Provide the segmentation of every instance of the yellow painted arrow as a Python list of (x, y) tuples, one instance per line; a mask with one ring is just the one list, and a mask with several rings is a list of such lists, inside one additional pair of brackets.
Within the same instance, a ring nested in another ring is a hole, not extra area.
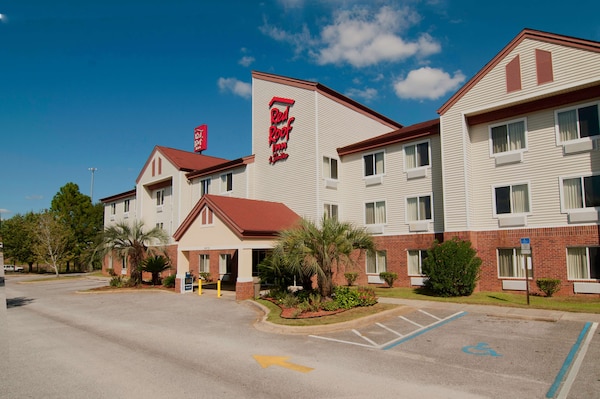
[(272, 366), (278, 366), (290, 369), (296, 371), (304, 373), (307, 373), (315, 369), (288, 362), (286, 361), (290, 357), (271, 356), (253, 355), (256, 361), (264, 368)]

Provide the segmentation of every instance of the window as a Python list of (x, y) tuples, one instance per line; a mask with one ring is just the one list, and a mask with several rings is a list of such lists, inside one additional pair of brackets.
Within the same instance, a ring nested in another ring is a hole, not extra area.
[(408, 250), (408, 275), (419, 276), (423, 276), (422, 269), (423, 260), (427, 258), (427, 250)]
[(209, 194), (210, 184), (211, 184), (211, 180), (212, 179), (208, 178), (200, 181), (201, 187), (201, 196), (203, 196), (207, 194)]
[(386, 271), (386, 251), (378, 251), (374, 252), (368, 252), (366, 260), (366, 266), (367, 274), (378, 274)]
[(128, 258), (125, 257), (121, 258), (122, 267), (122, 271), (126, 271), (127, 269), (127, 259)]
[(599, 256), (600, 252), (600, 247), (577, 247), (573, 248), (567, 248), (567, 259), (568, 279), (600, 279), (600, 260)]
[(498, 249), (498, 269), (500, 278), (525, 278), (525, 268), (526, 256), (522, 254), (520, 249), (511, 248), (507, 249)]
[(525, 120), (521, 120), (517, 121), (511, 122), (500, 125), (492, 126), (490, 129), (492, 153), (495, 154), (526, 149), (526, 133)]
[(164, 229), (164, 223), (162, 222), (158, 222), (160, 223), (156, 223), (156, 228), (161, 229), (161, 230)]
[(221, 192), (228, 192), (232, 191), (232, 173), (229, 173), (221, 175)]
[(111, 208), (110, 213), (111, 215), (115, 215), (116, 213), (116, 203), (111, 203)]
[(222, 275), (231, 273), (231, 255), (229, 254), (220, 254), (219, 265), (219, 273)]
[(412, 169), (421, 167), (425, 167), (430, 165), (429, 148), (429, 142), (423, 142), (412, 145), (404, 146), (405, 160), (405, 165), (406, 169)]
[(329, 179), (333, 179), (337, 180), (338, 178), (338, 163), (337, 159), (327, 157), (323, 157), (323, 177)]
[(124, 206), (124, 213), (128, 213), (130, 209), (130, 200), (125, 200), (123, 204)]
[(199, 272), (202, 273), (209, 273), (210, 271), (210, 264), (209, 255), (207, 254), (200, 254), (199, 257)]
[(370, 176), (382, 174), (384, 173), (384, 153), (382, 152), (366, 155), (364, 157), (364, 168), (365, 176)]
[(324, 204), (324, 218), (337, 220), (338, 218), (338, 205), (332, 204)]
[(385, 201), (379, 201), (377, 202), (371, 202), (365, 204), (365, 223), (369, 225), (370, 224), (386, 224), (386, 206)]
[(572, 109), (557, 111), (556, 115), (557, 123), (557, 129), (560, 142), (563, 142), (588, 137), (596, 136), (600, 134), (600, 127), (598, 111), (598, 104), (594, 104)]
[(431, 195), (407, 198), (407, 221), (413, 221), (432, 220), (432, 216)]
[(528, 188), (528, 184), (520, 184), (516, 185), (497, 187), (494, 188), (495, 198), (495, 215), (506, 214), (528, 213), (530, 210)]
[(164, 205), (164, 199), (165, 193), (164, 189), (161, 189), (156, 191), (156, 204), (157, 206), (161, 206)]
[(562, 180), (563, 198), (564, 209), (575, 209), (600, 207), (600, 175), (564, 179)]
[(258, 276), (258, 265), (264, 261), (266, 257), (270, 255), (272, 252), (272, 250), (262, 249), (253, 249), (252, 252), (252, 275), (254, 276)]

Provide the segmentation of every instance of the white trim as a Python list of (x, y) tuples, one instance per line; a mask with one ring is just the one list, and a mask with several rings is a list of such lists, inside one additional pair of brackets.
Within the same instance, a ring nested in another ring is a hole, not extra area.
[[(362, 166), (363, 174), (363, 178), (366, 179), (378, 176), (382, 176), (381, 177), (385, 176), (387, 168), (386, 167), (386, 150), (384, 147), (383, 149), (373, 150), (375, 151), (366, 152), (361, 154)], [(365, 159), (364, 159), (366, 156), (378, 154), (378, 153), (382, 153), (383, 155), (383, 167), (384, 171), (381, 173), (375, 173), (372, 175), (367, 176), (366, 174), (365, 165)]]
[[(532, 202), (531, 183), (528, 179), (527, 181), (520, 181), (512, 183), (502, 183), (491, 185), (491, 189), (492, 207), (493, 212), (492, 214), (493, 218), (501, 218), (510, 216), (525, 215), (530, 215), (532, 212)], [(512, 187), (520, 185), (527, 185), (528, 205), (529, 211), (520, 213), (513, 212), (500, 214), (497, 213), (496, 204), (496, 196), (495, 189), (503, 187), (511, 187), (511, 195), (512, 193)]]
[[(384, 199), (380, 199), (376, 200), (371, 200), (363, 202), (363, 224), (368, 227), (371, 226), (382, 226), (382, 227), (388, 224), (388, 216), (387, 201)], [(366, 205), (371, 203), (374, 204), (374, 211), (376, 214), (376, 205), (379, 201), (384, 203), (385, 217), (385, 222), (383, 223), (374, 223), (370, 224), (366, 223)]]
[[(566, 107), (554, 110), (554, 122), (556, 145), (559, 146), (571, 143), (590, 141), (593, 141), (593, 139), (598, 137), (598, 136), (578, 137), (577, 139), (566, 141), (564, 142), (560, 140), (560, 135), (558, 123), (558, 114), (564, 112), (575, 110), (591, 106), (596, 106), (598, 115), (600, 122), (600, 102), (594, 101), (595, 102), (580, 103)], [(577, 116), (578, 136), (579, 136), (579, 119)]]
[[(428, 192), (430, 193), (425, 193), (409, 195), (405, 196), (404, 201), (404, 216), (405, 224), (409, 225), (414, 224), (426, 222), (434, 223), (434, 197), (433, 192)], [(418, 204), (418, 200), (423, 197), (427, 197), (428, 195), (430, 199), (430, 203), (431, 219), (425, 219), (409, 220), (408, 209), (408, 199), (417, 198), (417, 206)], [(421, 230), (414, 230), (417, 231), (423, 231)]]
[[(421, 140), (410, 143), (411, 144), (407, 143), (402, 146), (402, 150), (404, 161), (404, 165), (403, 165), (405, 172), (418, 169), (429, 169), (432, 167), (431, 140), (426, 138), (425, 140)], [(407, 160), (406, 153), (406, 147), (415, 147), (415, 155), (416, 153), (416, 146), (423, 143), (428, 143), (428, 165), (417, 166), (413, 168), (408, 168), (406, 164)]]
[[(489, 151), (490, 157), (499, 157), (505, 156), (509, 154), (522, 153), (528, 151), (528, 130), (527, 117), (517, 118), (518, 119), (507, 120), (503, 122), (491, 124), (488, 125), (488, 135)], [(517, 123), (523, 121), (524, 129), (524, 134), (525, 144), (523, 148), (516, 150), (510, 150), (497, 153), (493, 153), (493, 146), (492, 129), (496, 127), (503, 126), (507, 126), (507, 130), (509, 124)]]

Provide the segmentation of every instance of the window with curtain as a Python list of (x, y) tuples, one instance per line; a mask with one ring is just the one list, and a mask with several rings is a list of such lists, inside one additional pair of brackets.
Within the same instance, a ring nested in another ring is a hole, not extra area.
[(110, 213), (111, 215), (115, 215), (116, 213), (116, 203), (111, 203), (110, 208), (111, 209)]
[(200, 254), (199, 257), (199, 272), (206, 272), (206, 273), (210, 272), (210, 264), (209, 255), (207, 254)]
[(323, 177), (329, 179), (338, 179), (338, 168), (337, 159), (327, 157), (323, 157)]
[(600, 279), (600, 259), (599, 257), (600, 247), (574, 247), (572, 248), (567, 248), (567, 265), (568, 277), (570, 280), (585, 279)]
[(372, 251), (367, 253), (366, 262), (366, 266), (367, 274), (378, 274), (386, 271), (386, 251), (376, 251), (374, 252)]
[(408, 275), (415, 276), (423, 276), (422, 269), (422, 265), (423, 261), (427, 256), (427, 250), (408, 250)]
[(511, 122), (504, 124), (491, 127), (492, 152), (495, 154), (504, 152), (521, 150), (526, 148), (525, 141), (525, 123), (524, 119), (519, 121)]
[(385, 201), (379, 201), (377, 202), (371, 202), (365, 204), (365, 222), (367, 225), (372, 224), (386, 224), (386, 208)]
[(563, 196), (563, 201), (565, 209), (576, 209), (600, 207), (600, 175), (564, 179), (562, 180)]
[(229, 254), (220, 254), (219, 265), (219, 273), (222, 274), (227, 274), (231, 273), (231, 255)]
[(407, 198), (407, 220), (409, 221), (432, 220), (432, 212), (431, 195)]
[(370, 176), (382, 174), (384, 173), (384, 153), (382, 152), (366, 155), (363, 157), (364, 161), (364, 168), (365, 176)]
[(165, 190), (163, 189), (161, 189), (156, 191), (156, 205), (158, 206), (162, 206), (164, 203), (165, 194)]
[(210, 193), (209, 192), (210, 188), (211, 180), (212, 179), (209, 178), (201, 180), (200, 185), (201, 183), (201, 196), (203, 196)]
[(497, 187), (494, 189), (495, 193), (495, 208), (496, 214), (511, 214), (528, 213), (530, 210), (529, 201), (528, 186), (526, 183), (517, 185)]
[(407, 170), (430, 165), (429, 156), (429, 142), (424, 142), (422, 143), (416, 143), (418, 144), (404, 146), (405, 160), (406, 165), (405, 166)]
[(498, 249), (498, 274), (500, 278), (525, 278), (526, 257), (522, 254), (520, 249), (514, 248), (510, 248), (506, 249)]
[(221, 192), (228, 192), (232, 191), (232, 181), (233, 181), (232, 177), (232, 173), (229, 173), (221, 175)]
[(329, 204), (325, 203), (324, 206), (324, 216), (325, 218), (337, 220), (338, 218), (338, 205), (334, 204)]
[(598, 112), (598, 103), (577, 108), (561, 111), (557, 111), (557, 126), (559, 138), (561, 142), (575, 140), (581, 138), (596, 136), (600, 134), (600, 120)]

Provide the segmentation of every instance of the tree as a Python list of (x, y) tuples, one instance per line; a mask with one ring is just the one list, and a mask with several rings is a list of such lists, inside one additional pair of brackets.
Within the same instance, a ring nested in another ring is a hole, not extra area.
[(145, 259), (142, 263), (142, 271), (147, 272), (152, 274), (152, 284), (156, 285), (160, 284), (160, 274), (164, 271), (169, 270), (171, 266), (169, 260), (165, 256), (159, 255), (151, 256)]
[(18, 214), (3, 222), (2, 227), (2, 235), (4, 246), (4, 253), (6, 257), (11, 259), (16, 262), (28, 264), (30, 273), (32, 270), (32, 266), (36, 259), (36, 254), (34, 250), (34, 246), (36, 241), (36, 237), (34, 233), (37, 223), (38, 214), (34, 214), (32, 211), (24, 215)]
[(436, 240), (432, 246), (427, 252), (427, 256), (423, 261), (422, 270), (427, 277), (424, 287), (436, 295), (448, 297), (449, 296), (466, 296), (471, 295), (475, 288), (477, 280), (479, 279), (482, 260), (476, 256), (477, 252), (471, 245), (470, 241), (464, 241), (455, 237), (451, 240), (446, 241), (441, 244)]
[(131, 225), (125, 222), (120, 222), (114, 225), (107, 227), (102, 234), (100, 242), (100, 249), (103, 254), (114, 251), (120, 256), (129, 260), (131, 267), (131, 278), (135, 284), (140, 284), (142, 280), (141, 267), (144, 260), (149, 252), (155, 253), (157, 248), (151, 249), (150, 246), (163, 246), (168, 242), (168, 238), (164, 230), (156, 226), (150, 230), (145, 231), (143, 222), (139, 221), (134, 221)]
[(322, 297), (330, 297), (333, 291), (333, 271), (340, 271), (341, 265), (354, 264), (351, 254), (356, 250), (375, 251), (375, 245), (371, 235), (361, 228), (354, 227), (351, 223), (341, 222), (333, 218), (323, 218), (320, 227), (313, 222), (303, 219), (298, 226), (281, 232), (274, 249), (274, 255), (282, 258), (291, 270), (305, 277), (317, 276), (318, 289)]
[(57, 277), (59, 277), (59, 265), (68, 258), (68, 248), (69, 232), (59, 220), (55, 213), (49, 211), (45, 211), (39, 215), (34, 233), (36, 240), (34, 247), (34, 251), (39, 259), (51, 265)]
[(89, 253), (88, 249), (93, 245), (94, 238), (102, 230), (103, 222), (103, 208), (102, 204), (93, 205), (89, 196), (85, 195), (80, 192), (77, 184), (69, 182), (62, 187), (52, 200), (50, 209), (58, 215), (59, 220), (69, 232), (69, 237), (67, 246), (70, 257), (67, 261), (67, 271), (69, 267), (69, 261), (73, 261), (79, 271), (89, 258)]

